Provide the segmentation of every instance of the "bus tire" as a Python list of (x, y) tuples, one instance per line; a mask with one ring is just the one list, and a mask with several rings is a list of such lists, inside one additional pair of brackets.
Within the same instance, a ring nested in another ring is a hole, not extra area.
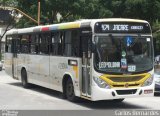
[(123, 102), (124, 99), (116, 99), (112, 100), (114, 103), (118, 103)]
[(75, 95), (73, 83), (71, 79), (72, 78), (69, 78), (66, 83), (66, 98), (70, 101), (74, 102), (77, 101), (77, 97)]
[(27, 80), (27, 74), (25, 69), (22, 69), (21, 74), (21, 78), (22, 86), (25, 88), (29, 88), (30, 86), (30, 85)]

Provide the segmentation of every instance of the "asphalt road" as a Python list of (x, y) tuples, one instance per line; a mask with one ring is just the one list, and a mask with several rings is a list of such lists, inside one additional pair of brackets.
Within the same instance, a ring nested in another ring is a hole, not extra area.
[(104, 109), (153, 109), (160, 110), (160, 95), (154, 96), (156, 97), (135, 98), (131, 98), (125, 99), (122, 103), (118, 103), (116, 104), (109, 101), (101, 101), (93, 102), (86, 100), (80, 100), (76, 103), (73, 103), (61, 98), (61, 93), (56, 91), (37, 86), (32, 87), (34, 88), (28, 89), (24, 89), (19, 81), (13, 79), (7, 75), (6, 75), (4, 71), (0, 71), (0, 109), (19, 110), (85, 110)]

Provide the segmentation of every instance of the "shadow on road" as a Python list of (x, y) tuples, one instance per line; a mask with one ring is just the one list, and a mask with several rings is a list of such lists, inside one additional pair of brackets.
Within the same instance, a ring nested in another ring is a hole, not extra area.
[[(41, 93), (49, 96), (54, 97), (61, 99), (63, 99), (62, 96), (61, 92), (60, 92), (46, 88), (36, 85), (33, 85), (32, 83), (31, 87), (30, 87), (26, 90), (29, 90)], [(22, 84), (20, 83), (22, 82), (17, 82), (13, 83), (8, 83), (8, 84), (18, 87), (23, 88)], [(25, 87), (24, 89), (26, 89)]]
[(87, 107), (93, 109), (100, 109), (98, 110), (103, 109), (149, 109), (146, 107), (142, 106), (129, 103), (128, 102), (124, 100), (124, 101), (120, 103), (116, 103), (112, 101), (107, 100), (101, 101), (93, 101), (95, 102), (91, 101), (83, 100), (83, 102), (80, 102), (76, 104), (83, 105), (85, 107)]
[[(103, 109), (101, 110), (108, 109), (149, 109), (149, 108), (142, 106), (138, 105), (138, 104), (136, 105), (128, 102), (124, 100), (124, 101), (120, 103), (116, 103), (112, 101), (107, 100), (103, 101), (91, 101), (83, 99), (79, 99), (78, 101), (73, 104), (75, 104), (83, 106), (88, 108), (95, 109), (100, 109), (98, 110)], [(59, 99), (63, 99), (62, 96), (62, 94), (61, 93), (54, 90), (49, 89), (35, 85), (33, 85), (29, 90), (37, 92), (48, 95), (48, 96), (55, 97)], [(9, 84), (17, 87), (21, 87), (22, 89), (22, 86), (20, 82), (15, 82), (17, 83), (9, 83)]]

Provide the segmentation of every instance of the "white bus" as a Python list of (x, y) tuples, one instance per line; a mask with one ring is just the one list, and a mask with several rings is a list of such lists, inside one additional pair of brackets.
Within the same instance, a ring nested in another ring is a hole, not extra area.
[(117, 102), (121, 102), (126, 98), (130, 97), (153, 96), (154, 90), (153, 74), (154, 70), (153, 63), (153, 40), (150, 26), (148, 22), (143, 20), (127, 19), (116, 18), (114, 19), (111, 18), (107, 19), (101, 19), (81, 20), (73, 22), (49, 25), (20, 29), (9, 30), (6, 35), (6, 39), (5, 66), (6, 72), (14, 78), (22, 81), (22, 85), (26, 88), (31, 84), (35, 84), (62, 92), (64, 97), (73, 102), (78, 97), (94, 101), (101, 100), (112, 100)]

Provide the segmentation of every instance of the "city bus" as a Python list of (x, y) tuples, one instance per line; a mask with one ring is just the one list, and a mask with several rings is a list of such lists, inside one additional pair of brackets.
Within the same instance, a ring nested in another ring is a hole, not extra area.
[(7, 32), (5, 44), (5, 70), (7, 74), (11, 75), (14, 79), (21, 80), (23, 87), (26, 88), (33, 84), (58, 91), (62, 92), (62, 96), (70, 101), (74, 101), (78, 98), (84, 98), (92, 101), (105, 100), (111, 100), (117, 102), (121, 102), (126, 98), (137, 97), (153, 96), (154, 90), (153, 71), (154, 73), (153, 58), (153, 39), (150, 25), (147, 21), (135, 19), (115, 18), (110, 18), (106, 19), (84, 19), (71, 22), (48, 25), (19, 29), (13, 29)]

